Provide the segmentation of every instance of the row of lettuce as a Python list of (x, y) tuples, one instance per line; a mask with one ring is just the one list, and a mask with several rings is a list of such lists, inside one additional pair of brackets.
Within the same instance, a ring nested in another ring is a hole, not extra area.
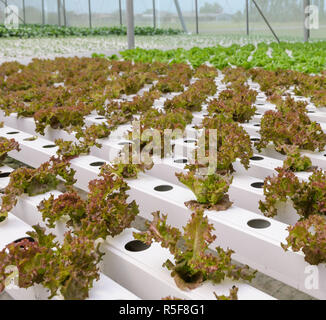
[[(126, 60), (131, 60), (139, 62), (150, 63), (156, 61), (168, 63), (172, 61), (176, 63), (189, 63), (195, 67), (208, 62), (218, 69), (222, 69), (233, 66), (248, 68), (261, 67), (270, 70), (284, 69), (285, 70), (294, 70), (307, 73), (320, 73), (326, 69), (326, 41), (306, 43), (291, 43), (287, 42), (275, 43), (263, 43), (242, 45), (238, 44), (233, 44), (229, 46), (225, 46), (219, 45), (212, 47), (203, 48), (195, 47), (188, 49), (181, 48), (163, 51), (156, 49), (151, 50), (138, 48), (120, 52), (121, 56)], [(110, 58), (117, 59), (116, 54)]]
[[(58, 37), (78, 37), (99, 36), (122, 35), (127, 35), (127, 28), (124, 26), (100, 27), (95, 27), (91, 28), (87, 27), (60, 26), (56, 25), (23, 24), (20, 24), (18, 28), (8, 28), (4, 25), (0, 25), (0, 38), (40, 38), (47, 37), (45, 38)], [(169, 28), (165, 29), (159, 28), (155, 28), (148, 26), (143, 27), (139, 26), (135, 26), (135, 35), (143, 36), (162, 35), (177, 35), (182, 33), (181, 30)]]
[[(227, 193), (232, 182), (233, 164), (239, 158), (244, 168), (249, 168), (250, 160), (254, 153), (254, 145), (259, 151), (269, 146), (286, 156), (283, 167), (277, 169), (277, 175), (266, 178), (264, 186), (265, 201), (260, 201), (260, 208), (267, 217), (274, 217), (277, 213), (277, 203), (290, 199), (301, 218), (296, 225), (289, 227), (289, 235), (282, 248), (304, 252), (306, 261), (315, 265), (326, 262), (325, 222), (326, 176), (324, 171), (313, 167), (309, 158), (301, 155), (301, 150), (322, 151), (326, 144), (326, 136), (319, 124), (310, 120), (307, 113), (307, 104), (293, 99), (286, 91), (291, 88), (305, 96), (314, 98), (317, 106), (325, 106), (322, 92), (326, 90), (325, 76), (309, 75), (293, 71), (267, 71), (263, 69), (225, 68), (223, 72), (227, 89), (216, 95), (217, 87), (214, 81), (218, 74), (216, 68), (202, 65), (195, 68), (183, 63), (168, 64), (160, 62), (148, 63), (110, 60), (99, 58), (58, 58), (54, 60), (35, 60), (27, 66), (15, 62), (3, 64), (0, 68), (0, 108), (8, 115), (16, 112), (21, 117), (34, 117), (37, 133), (43, 134), (47, 127), (76, 133), (77, 141), (55, 140), (58, 147), (57, 155), (36, 169), (22, 168), (15, 170), (10, 176), (10, 181), (4, 192), (0, 214), (1, 220), (5, 220), (20, 196), (26, 193), (31, 196), (53, 190), (58, 186), (60, 176), (66, 183), (66, 191), (58, 197), (42, 201), (38, 208), (49, 229), (64, 217), (68, 217), (67, 224), (71, 231), (67, 233), (63, 245), (56, 241), (54, 235), (46, 235), (46, 230), (36, 226), (30, 235), (33, 239), (10, 244), (1, 252), (0, 275), (1, 290), (7, 275), (6, 266), (19, 265), (21, 287), (27, 288), (38, 282), (51, 291), (51, 297), (60, 294), (67, 299), (85, 299), (99, 273), (98, 264), (102, 257), (98, 240), (116, 236), (129, 227), (139, 212), (137, 202), (128, 202), (128, 179), (136, 179), (139, 171), (150, 170), (153, 165), (152, 159), (141, 159), (141, 164), (123, 163), (121, 157), (112, 164), (102, 166), (99, 178), (90, 182), (86, 201), (80, 198), (74, 187), (74, 171), (70, 167), (70, 160), (84, 154), (88, 154), (93, 146), (101, 147), (99, 139), (107, 137), (120, 125), (130, 123), (136, 118), (140, 120), (140, 135), (136, 141), (129, 131), (125, 136), (143, 151), (148, 144), (148, 137), (141, 134), (147, 130), (177, 130), (184, 131), (187, 125), (192, 123), (193, 112), (201, 111), (204, 103), (208, 104), (208, 113), (197, 128), (202, 130), (198, 140), (205, 139), (204, 154), (217, 160), (213, 170), (208, 163), (199, 162), (195, 152), (193, 159), (176, 178), (192, 190), (197, 200), (185, 203), (193, 214), (182, 232), (166, 223), (167, 216), (159, 212), (153, 213), (153, 221), (148, 223), (148, 230), (134, 236), (149, 245), (155, 240), (169, 250), (176, 260), (164, 262), (180, 289), (193, 289), (208, 280), (218, 284), (226, 278), (251, 280), (256, 274), (248, 266), (238, 267), (231, 262), (232, 251), (217, 247), (214, 255), (206, 251), (215, 240), (214, 230), (203, 210), (226, 210), (232, 206)], [(250, 121), (255, 114), (257, 93), (246, 84), (249, 78), (259, 83), (269, 100), (276, 105), (276, 111), (267, 111), (261, 120), (260, 139), (253, 144), (250, 137), (240, 124)], [(1, 138), (1, 160), (12, 150), (19, 150), (19, 145), (13, 140)], [(85, 117), (95, 111), (107, 121), (99, 125), (85, 126)], [(166, 100), (162, 111), (153, 107), (155, 101), (165, 93), (180, 93)], [(308, 181), (299, 181), (294, 172), (313, 170)], [(170, 157), (174, 150), (162, 144), (161, 158)], [(229, 297), (222, 296), (217, 299), (236, 299), (237, 288), (231, 288)], [(209, 129), (216, 129), (216, 138), (208, 144)], [(150, 89), (141, 95), (137, 94), (145, 85), (150, 85)], [(131, 100), (116, 98), (136, 94)], [(182, 239), (186, 246), (181, 250), (179, 244)]]

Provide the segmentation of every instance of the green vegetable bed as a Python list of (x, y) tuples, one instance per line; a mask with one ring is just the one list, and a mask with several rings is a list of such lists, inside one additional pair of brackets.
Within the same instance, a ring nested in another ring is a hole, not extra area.
[[(51, 25), (46, 25), (28, 24), (26, 25), (20, 25), (18, 29), (7, 29), (4, 25), (0, 25), (0, 38), (3, 37), (7, 38), (10, 37), (26, 38), (47, 37), (85, 36), (96, 36), (119, 35), (127, 35), (127, 30), (125, 26), (103, 27), (87, 28), (89, 27), (67, 27), (63, 26)], [(165, 29), (149, 27), (135, 27), (135, 34), (144, 36), (147, 35), (174, 35), (181, 34), (183, 31), (170, 28), (169, 29)]]

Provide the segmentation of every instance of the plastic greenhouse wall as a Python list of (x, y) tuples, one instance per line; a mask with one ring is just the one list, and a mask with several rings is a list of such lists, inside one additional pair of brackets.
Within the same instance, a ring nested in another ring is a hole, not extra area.
[[(28, 23), (40, 23), (74, 26), (94, 27), (103, 26), (117, 26), (121, 24), (126, 25), (126, 0), (90, 0), (90, 10), (88, 0), (0, 0), (0, 23), (4, 23), (4, 3), (18, 5), (21, 19)], [(246, 35), (246, 0), (178, 0), (188, 32), (192, 33), (211, 34)], [(266, 17), (281, 40), (302, 39), (303, 35), (303, 0), (256, 0)], [(135, 20), (135, 26), (154, 26), (162, 28), (173, 28), (182, 29), (174, 0), (134, 0)], [(272, 36), (270, 31), (254, 5), (253, 1), (249, 0), (249, 13), (250, 35)], [(325, 0), (311, 0), (311, 4), (316, 6), (319, 11), (319, 28), (311, 31), (311, 39), (326, 39), (326, 15)], [(23, 11), (23, 1), (26, 5)], [(196, 2), (198, 11), (196, 16)], [(153, 10), (153, 3), (156, 9)], [(198, 21), (195, 20), (198, 15)]]

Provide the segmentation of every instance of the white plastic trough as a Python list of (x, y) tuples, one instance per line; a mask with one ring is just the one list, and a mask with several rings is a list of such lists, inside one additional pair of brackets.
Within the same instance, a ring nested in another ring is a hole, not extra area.
[[(301, 288), (302, 282), (303, 281), (297, 281), (298, 279), (296, 276), (299, 274), (293, 275), (285, 275), (284, 269), (285, 268), (281, 267), (281, 272), (276, 271), (277, 268), (274, 266), (270, 269), (274, 269), (272, 271), (268, 268), (270, 267), (263, 264), (262, 263), (261, 268), (266, 268), (270, 274), (274, 273), (278, 275), (276, 276), (278, 279), (285, 278), (287, 279), (283, 281), (298, 288), (302, 289), (299, 289), (306, 292), (306, 288)], [(78, 160), (81, 160), (79, 159), (75, 159), (77, 163), (72, 166), (77, 165), (77, 168), (82, 166), (82, 168), (78, 173), (78, 169), (77, 171), (77, 175), (81, 175), (82, 177), (82, 170), (85, 173), (90, 171), (89, 164), (89, 160), (99, 160), (94, 157), (89, 156), (82, 159), (83, 161), (81, 164)], [(238, 220), (234, 221), (231, 218), (232, 214), (228, 214), (232, 211), (227, 210), (229, 211), (222, 212), (227, 214), (224, 216), (226, 216), (231, 219), (229, 222), (231, 226), (229, 226), (232, 230), (236, 230), (234, 236), (234, 238), (238, 238), (240, 234), (238, 229), (237, 228), (236, 221), (237, 221), (239, 222), (239, 216), (235, 217)], [(85, 189), (85, 185), (89, 177), (93, 177), (94, 179), (94, 173), (98, 173), (98, 170), (90, 170), (92, 171), (83, 182), (79, 186)], [(321, 297), (325, 295), (324, 294), (325, 288), (321, 288), (324, 290), (319, 290), (317, 293), (313, 292), (313, 295), (311, 291), (308, 292), (307, 293), (317, 297)], [(298, 254), (295, 254), (291, 252), (286, 253), (286, 255), (283, 251), (283, 256), (290, 254), (290, 253), (296, 257), (296, 259), (301, 259), (300, 262), (302, 264), (303, 259), (302, 255)], [(223, 219), (223, 223), (221, 225), (221, 229), (222, 229), (220, 234), (223, 234), (223, 230), (226, 230), (226, 220)], [(258, 239), (256, 232), (254, 232), (253, 241), (254, 248), (257, 241), (257, 237)], [(225, 233), (225, 237), (224, 235), (223, 240), (228, 239), (224, 241), (230, 241), (228, 232), (224, 231)], [(244, 261), (247, 259), (249, 261), (250, 259), (246, 253), (243, 258), (243, 263), (248, 263)], [(199, 121), (201, 115), (205, 113), (205, 111), (203, 111), (200, 116), (195, 116), (195, 120)], [(254, 256), (253, 260), (256, 260), (257, 258), (256, 254), (254, 249), (252, 252)], [(215, 217), (211, 218), (215, 215), (213, 214), (208, 215), (210, 216), (210, 221), (214, 221)], [(300, 276), (297, 276), (301, 279), (301, 277), (305, 277), (304, 272), (300, 272)], [(237, 257), (240, 257), (243, 253), (242, 249), (241, 248), (240, 253), (237, 253)], [(215, 213), (219, 218), (223, 215), (222, 214), (221, 212), (219, 213)], [(241, 244), (245, 245), (247, 240), (243, 240)], [(144, 182), (143, 178), (137, 182), (143, 183)], [(143, 190), (139, 192), (143, 193), (141, 194), (146, 194), (145, 190)], [(272, 221), (272, 225), (279, 222), (271, 220)], [(10, 125), (14, 127), (20, 128), (19, 127), (19, 125)], [(286, 229), (282, 229), (285, 225), (281, 224), (281, 228), (283, 231)], [(32, 130), (29, 128), (31, 134), (33, 134), (34, 129)], [(268, 250), (268, 249), (265, 251), (265, 247), (262, 252), (270, 252)], [(140, 191), (136, 189), (132, 189), (131, 192), (136, 191)], [(291, 271), (293, 274), (293, 269), (289, 268), (289, 273)], [(146, 179), (151, 179), (151, 177), (147, 176), (146, 175)], [(217, 226), (216, 221), (214, 224), (217, 230), (218, 230), (216, 226)], [(276, 250), (279, 250), (280, 246), (278, 241), (278, 249)], [(250, 212), (247, 213), (255, 215), (254, 213)], [(242, 212), (240, 216), (245, 216)], [(254, 262), (254, 264), (259, 264), (259, 262)], [(145, 201), (148, 201), (148, 198), (145, 198)], [(5, 120), (7, 124), (7, 116)], [(171, 201), (163, 200), (161, 201), (165, 201), (169, 202)], [(265, 233), (263, 239), (266, 240), (265, 237)], [(171, 295), (171, 293), (167, 293), (167, 295)], [(164, 208), (163, 208), (165, 212), (166, 205)], [(21, 119), (17, 120), (16, 118), (16, 121), (20, 121)], [(155, 201), (156, 203), (157, 198), (156, 196)], [(170, 205), (173, 207), (175, 204)], [(297, 266), (295, 262), (295, 269), (296, 267)], [(231, 246), (231, 247), (235, 249), (235, 247)], [(301, 266), (299, 270), (302, 270)], [(222, 90), (221, 86), (219, 89)], [(24, 121), (24, 123), (26, 119), (23, 119)], [(33, 123), (35, 122), (31, 119)], [(147, 192), (151, 193), (152, 189), (151, 191)], [(273, 255), (273, 257), (271, 257), (275, 260)], [(69, 141), (72, 138), (70, 137)], [(51, 156), (54, 153), (52, 152)], [(54, 151), (56, 150), (52, 150), (50, 151)], [(155, 182), (157, 183), (157, 179)], [(257, 199), (256, 197), (256, 201), (257, 203)], [(166, 211), (170, 213), (168, 210)], [(114, 239), (115, 241), (118, 239)], [(277, 234), (279, 231), (278, 229)], [(245, 231), (244, 234), (246, 235)], [(154, 211), (158, 209), (153, 210)], [(96, 119), (99, 120), (101, 119)], [(186, 199), (189, 200), (191, 199)], [(265, 219), (268, 220), (270, 219)], [(323, 267), (325, 266), (320, 266)], [(324, 291), (322, 292), (319, 291)]]
[[(234, 257), (238, 262), (246, 263), (262, 272), (278, 279), (296, 288), (303, 290), (304, 284), (299, 280), (298, 275), (304, 275), (304, 269), (308, 264), (304, 262), (303, 254), (285, 253), (279, 244), (283, 241), (288, 233), (286, 230), (287, 225), (272, 219), (268, 219), (259, 215), (234, 206), (226, 211), (222, 212), (206, 212), (210, 221), (215, 225), (218, 239), (214, 245), (221, 245), (228, 246), (236, 251)], [(133, 187), (130, 193), (132, 198), (137, 199), (139, 204), (142, 215), (146, 218), (150, 219), (150, 213), (159, 209), (163, 213), (168, 213), (168, 221), (171, 225), (181, 227), (189, 218), (191, 212), (184, 206), (184, 202), (195, 198), (191, 191), (171, 185), (174, 189), (164, 192), (153, 191), (158, 182), (148, 176), (142, 182), (143, 189), (142, 193), (133, 193), (137, 190)], [(248, 227), (247, 223), (253, 220), (262, 220), (270, 222), (271, 226), (263, 230)], [(304, 291), (311, 295), (321, 297), (326, 295), (325, 287), (320, 292)], [(269, 255), (268, 262), (265, 255), (257, 254), (257, 252), (273, 252), (273, 255)], [(294, 273), (292, 268), (287, 269), (288, 265), (295, 266), (299, 273)], [(149, 200), (148, 196), (152, 194), (155, 199)], [(218, 228), (216, 227), (216, 221), (217, 217), (219, 222)], [(292, 259), (296, 261), (300, 260), (302, 264), (297, 264)], [(136, 181), (129, 181), (130, 184), (136, 184)], [(254, 245), (246, 245), (247, 241)], [(147, 190), (146, 197), (142, 194)], [(233, 229), (232, 233), (228, 228)], [(324, 266), (320, 266), (322, 271)], [(249, 237), (253, 237), (250, 241)]]
[[(54, 155), (57, 149), (50, 141), (40, 138), (34, 141), (25, 141), (30, 135), (23, 132), (18, 132), (14, 135), (15, 139), (20, 143), (21, 152), (13, 151), (8, 154), (16, 159), (24, 162), (31, 166), (36, 167), (49, 160), (50, 157)], [(241, 207), (248, 209), (253, 209), (255, 212), (259, 212), (257, 199), (263, 200), (263, 194), (261, 188), (261, 181), (255, 178), (239, 175), (240, 178), (235, 177), (233, 185), (231, 187), (230, 194), (231, 198), (237, 205), (241, 204)], [(87, 155), (71, 160), (71, 167), (76, 170), (76, 176), (77, 181), (75, 186), (87, 191), (89, 181), (98, 178), (100, 166), (106, 162), (101, 159)], [(130, 182), (131, 191), (143, 192), (143, 183), (146, 179), (147, 175), (141, 174), (136, 184)], [(280, 216), (283, 222), (293, 223), (297, 220), (295, 216), (292, 220), (288, 220), (287, 213), (286, 211), (284, 215), (281, 211)], [(0, 135), (5, 135), (9, 132), (16, 132), (11, 128), (5, 127), (0, 129)], [(252, 183), (260, 183), (260, 187), (257, 189)], [(244, 203), (237, 199), (246, 199)], [(44, 146), (51, 146), (54, 148), (44, 148)], [(165, 183), (165, 181), (159, 181), (158, 179), (157, 183)], [(244, 184), (237, 183), (243, 180)], [(257, 198), (257, 194), (262, 197)], [(250, 202), (248, 197), (252, 197)], [(290, 211), (290, 218), (292, 215)]]
[[(140, 204), (141, 212), (144, 217), (150, 218), (150, 213), (158, 209), (171, 213), (170, 216), (173, 217), (173, 225), (176, 225), (180, 227), (185, 224), (186, 221), (189, 216), (190, 212), (184, 207), (183, 203), (184, 201), (193, 199), (193, 195), (190, 190), (178, 187), (181, 192), (178, 198), (179, 201), (183, 199), (183, 202), (179, 202), (179, 206), (175, 207), (172, 201), (168, 201), (170, 197), (166, 197), (167, 193), (163, 196), (157, 192), (157, 193), (153, 195), (153, 191), (154, 187), (166, 182), (145, 175), (141, 175), (140, 180), (132, 180), (128, 182), (131, 187), (130, 193), (132, 199), (136, 199)], [(31, 206), (27, 205), (31, 201), (31, 197), (26, 202), (20, 202), (25, 201), (22, 197), (16, 208), (19, 210), (20, 206), (20, 203), (24, 203), (22, 207), (26, 209)], [(36, 197), (37, 201), (34, 204), (34, 211), (36, 206), (40, 201), (40, 197)], [(184, 210), (185, 214), (184, 216), (180, 215), (180, 206)], [(153, 185), (148, 189), (148, 185), (147, 181), (148, 182)], [(36, 215), (37, 216), (39, 220), (41, 218), (40, 214)], [(92, 178), (96, 177), (96, 174), (90, 173), (94, 177)], [(85, 171), (89, 171), (89, 168), (85, 168)], [(143, 208), (143, 203), (147, 204)], [(181, 195), (185, 198), (180, 199)], [(79, 158), (74, 160), (80, 160)], [(33, 203), (32, 206), (33, 209)]]
[[(34, 141), (24, 141), (31, 136), (23, 132), (15, 132), (13, 128), (5, 127), (0, 129), (0, 133), (5, 136), (9, 133), (15, 133), (14, 135), (10, 134), (10, 136), (14, 136), (21, 146), (21, 152), (14, 151), (9, 154), (15, 158), (35, 167), (48, 160), (50, 156), (55, 155), (56, 148), (51, 141), (40, 138)], [(262, 189), (262, 179), (251, 177), (240, 173), (236, 175), (230, 189), (230, 195), (235, 204), (243, 208), (259, 213), (258, 205), (258, 201), (264, 199)], [(105, 162), (103, 160), (92, 156), (82, 156), (71, 161), (73, 167), (76, 171), (76, 175), (77, 181), (76, 186), (87, 191), (89, 181), (96, 178), (99, 172), (99, 166)], [(177, 184), (181, 185), (176, 178), (174, 173), (183, 168), (166, 159), (163, 162), (157, 161), (158, 164), (149, 173), (149, 174)], [(253, 168), (252, 173), (256, 172), (255, 176), (260, 176), (264, 177), (271, 174), (275, 173), (273, 169), (273, 161), (275, 161), (275, 167), (280, 165), (279, 161), (271, 159), (266, 159), (266, 163), (270, 162), (268, 169), (265, 165), (259, 166), (259, 161), (250, 161)], [(294, 210), (289, 206), (284, 206), (280, 208), (279, 218), (283, 222), (292, 224), (297, 221), (297, 216)], [(183, 145), (179, 142), (180, 146), (188, 151), (192, 144)], [(309, 174), (303, 173), (297, 174), (306, 180)], [(54, 148), (44, 148), (44, 146), (49, 146)], [(261, 185), (257, 189), (256, 185), (257, 183)], [(33, 156), (37, 153), (37, 157)]]
[(9, 177), (10, 173), (14, 171), (14, 169), (5, 165), (5, 166), (0, 167), (0, 190), (5, 188), (8, 184), (10, 179)]
[[(132, 233), (137, 231), (132, 229), (127, 229), (121, 235), (109, 240), (108, 245), (104, 246), (105, 253), (104, 260), (104, 267), (103, 271), (113, 279), (121, 281), (122, 285), (134, 292), (143, 299), (161, 299), (167, 296), (173, 296), (189, 300), (215, 300), (214, 293), (228, 295), (229, 289), (234, 285), (238, 286), (239, 290), (238, 294), (239, 300), (274, 300), (274, 298), (256, 289), (245, 283), (226, 280), (217, 285), (207, 282), (195, 290), (187, 291), (180, 290), (175, 284), (168, 270), (162, 268), (162, 264), (169, 258), (173, 262), (173, 257), (168, 250), (163, 248), (158, 243), (153, 243), (150, 248), (140, 252), (131, 252), (126, 250), (125, 245), (129, 242), (134, 240)], [(128, 261), (131, 263), (124, 263)]]
[[(128, 242), (134, 240), (131, 232), (137, 230), (126, 230), (123, 234), (113, 239), (109, 238), (103, 243), (101, 248), (106, 254), (101, 264), (103, 273), (107, 275), (121, 285), (127, 288), (138, 296), (144, 299), (159, 299), (169, 295), (177, 295), (186, 299), (213, 299), (212, 292), (212, 285), (207, 284), (199, 290), (202, 296), (198, 296), (195, 292), (185, 293), (176, 287), (168, 272), (159, 267), (163, 263), (159, 260), (163, 257), (171, 258), (167, 251), (163, 249), (157, 244), (153, 245), (145, 255), (148, 258), (144, 260), (144, 255), (126, 250), (124, 246)], [(40, 213), (37, 209), (38, 204), (45, 198), (49, 197), (51, 193), (57, 197), (61, 192), (54, 191), (46, 194), (32, 197), (21, 197), (18, 202), (16, 207), (12, 210), (15, 216), (23, 218), (28, 224), (33, 225), (38, 224), (45, 226)], [(241, 293), (238, 298), (247, 299), (271, 299), (273, 298), (245, 284), (238, 283)], [(58, 239), (62, 240), (66, 230), (64, 222), (59, 222), (55, 229), (50, 229), (51, 233), (57, 234)], [(214, 286), (214, 290), (222, 294), (226, 294), (229, 287), (233, 285), (230, 281), (225, 281), (220, 285)], [(142, 263), (147, 262), (140, 271), (136, 271), (139, 267), (139, 256)], [(122, 252), (117, 252), (116, 247), (119, 247)], [(147, 283), (149, 286), (142, 286), (141, 283)], [(102, 285), (102, 290), (109, 288)], [(156, 288), (154, 292), (148, 288)], [(125, 241), (127, 235), (129, 240)], [(117, 255), (117, 257), (112, 257), (112, 255)], [(133, 276), (137, 273), (137, 277)]]

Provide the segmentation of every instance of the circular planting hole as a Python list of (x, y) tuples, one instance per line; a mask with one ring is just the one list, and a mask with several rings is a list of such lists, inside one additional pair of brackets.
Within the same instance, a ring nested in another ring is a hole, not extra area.
[(256, 183), (253, 183), (252, 182), (251, 187), (259, 189), (262, 189), (264, 187), (264, 183), (262, 182), (254, 182)]
[(128, 145), (132, 145), (132, 142), (128, 141), (122, 141), (124, 142), (120, 142), (117, 144), (121, 146)]
[(58, 146), (51, 144), (53, 145), (46, 145), (42, 147), (48, 149), (57, 147)]
[(18, 243), (26, 239), (27, 240), (30, 242), (35, 242), (35, 240), (33, 238), (29, 237), (25, 237), (18, 239), (14, 241), (14, 243)]
[(312, 114), (316, 112), (314, 111), (307, 111), (307, 113), (308, 113)]
[(258, 138), (251, 138), (250, 140), (254, 142), (258, 142), (261, 140)]
[(258, 102), (257, 101), (256, 105), (262, 106), (266, 104), (263, 102)]
[(172, 186), (168, 185), (159, 185), (161, 186), (157, 186), (153, 189), (156, 191), (161, 192), (165, 192), (170, 191), (174, 188)]
[[(24, 237), (19, 239), (18, 239), (13, 242), (14, 243), (19, 243), (24, 240), (26, 239), (27, 240), (32, 243), (36, 241), (32, 238), (30, 237)], [(22, 245), (19, 246), (21, 247), (19, 248), (24, 249), (24, 246)]]
[(142, 241), (136, 240), (134, 240), (129, 242), (125, 245), (125, 248), (127, 251), (136, 252), (144, 251), (150, 247), (151, 246), (144, 243)]
[(264, 159), (264, 158), (260, 156), (253, 156), (255, 157), (251, 157), (250, 160), (257, 161), (265, 160)]
[(178, 159), (173, 161), (176, 163), (179, 164), (185, 164), (189, 161), (186, 159)]
[(256, 112), (255, 115), (261, 115), (261, 113)]
[(106, 118), (104, 117), (97, 117), (94, 119), (98, 120), (102, 120)]
[(260, 127), (260, 124), (254, 124), (255, 127)]
[(18, 131), (14, 131), (12, 132), (8, 132), (7, 135), (12, 135), (19, 134), (19, 132)]
[(34, 141), (38, 139), (38, 137), (36, 136), (32, 136), (34, 137), (31, 137), (23, 139), (25, 141)]
[(12, 173), (10, 172), (3, 172), (5, 173), (0, 173), (0, 178), (4, 178), (9, 177), (9, 175)]
[(193, 139), (188, 139), (183, 141), (185, 142), (183, 143), (196, 143), (197, 141)]
[(104, 162), (94, 162), (89, 165), (95, 167), (100, 167), (106, 163)]
[(269, 221), (262, 219), (255, 219), (248, 221), (247, 224), (250, 227), (256, 229), (264, 229), (270, 227), (271, 223)]

